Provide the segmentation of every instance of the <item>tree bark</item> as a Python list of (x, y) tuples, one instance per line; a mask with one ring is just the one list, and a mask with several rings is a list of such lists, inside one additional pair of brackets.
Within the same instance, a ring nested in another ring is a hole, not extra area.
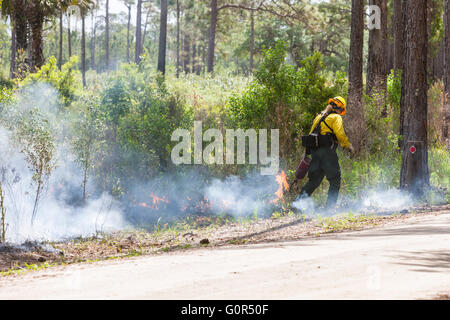
[(450, 0), (445, 0), (444, 15), (444, 115), (443, 136), (446, 142), (447, 149), (450, 150), (450, 136), (449, 132), (450, 114), (450, 51)]
[(347, 108), (347, 114), (345, 117), (348, 135), (357, 153), (360, 153), (364, 140), (365, 131), (363, 109), (363, 58), (364, 24), (365, 11), (364, 4), (364, 0), (352, 0), (350, 53), (349, 66), (349, 84)]
[(32, 72), (34, 72), (41, 67), (44, 63), (44, 59), (42, 47), (42, 42), (43, 38), (42, 36), (44, 20), (44, 17), (41, 11), (38, 7), (39, 4), (31, 4), (29, 8), (27, 8), (27, 19), (30, 26), (31, 32), (32, 41), (31, 50), (31, 62)]
[(191, 67), (192, 73), (194, 73), (196, 72), (197, 62), (197, 47), (195, 39), (194, 38), (192, 49), (192, 69)]
[[(372, 95), (374, 89), (384, 98), (384, 93), (386, 91), (387, 63), (387, 0), (370, 0), (369, 4), (379, 6), (381, 10), (381, 29), (373, 29), (369, 31), (369, 44), (367, 68), (367, 95)], [(383, 101), (379, 101), (376, 103), (380, 106), (384, 104), (384, 100)]]
[(94, 12), (92, 12), (92, 22), (91, 27), (92, 27), (91, 46), (91, 69), (94, 70), (95, 70), (95, 50), (96, 32), (96, 28), (97, 26)]
[(128, 11), (127, 31), (127, 49), (126, 53), (127, 57), (127, 63), (131, 62), (130, 61), (130, 34), (131, 16), (131, 4), (126, 4)]
[(141, 29), (141, 25), (142, 11), (141, 13), (142, 7), (142, 0), (137, 0), (137, 8), (136, 27), (135, 48), (135, 63), (138, 64), (141, 60), (141, 40), (142, 36)]
[(202, 60), (201, 56), (202, 52), (201, 45), (197, 45), (197, 61), (195, 73), (198, 75), (202, 74), (201, 73), (201, 68), (202, 68), (201, 64)]
[(191, 72), (190, 69), (190, 37), (189, 33), (185, 33), (184, 36), (183, 56), (183, 62), (184, 72), (187, 74)]
[(13, 25), (11, 32), (11, 46), (10, 65), (10, 77), (11, 79), (15, 78), (16, 66), (16, 37), (14, 27)]
[(402, 85), (402, 101), (404, 109), (402, 155), (402, 163), (400, 179), (400, 187), (419, 197), (423, 196), (425, 189), (429, 184), (427, 136), (427, 49), (428, 43), (427, 20), (427, 0), (404, 1), (405, 24), (404, 43), (404, 67)]
[(394, 0), (394, 8), (393, 29), (394, 43), (394, 70), (397, 74), (398, 70), (403, 70), (403, 34), (402, 11), (402, 0)]
[(254, 64), (254, 11), (252, 11), (254, 10), (250, 11), (250, 74), (254, 73), (253, 72)]
[(85, 15), (84, 12), (81, 16), (82, 27), (81, 40), (81, 65), (82, 79), (83, 87), (86, 87), (86, 50), (85, 31)]
[(67, 19), (68, 27), (67, 25), (68, 39), (68, 54), (69, 60), (72, 55), (71, 38), (71, 30), (70, 19), (71, 21), (70, 13), (68, 13), (67, 15)]
[(158, 71), (160, 71), (164, 76), (165, 72), (166, 49), (167, 26), (168, 3), (168, 1), (166, 0), (161, 0), (161, 4), (160, 25), (159, 50), (158, 57)]
[[(406, 36), (406, 26), (407, 16), (406, 9), (407, 1), (409, 0), (402, 0), (402, 24), (403, 28), (402, 37), (403, 42), (402, 45), (402, 55), (403, 53), (401, 65), (402, 65), (402, 70), (404, 69), (405, 53), (406, 42), (405, 44)], [(404, 94), (401, 94), (400, 109), (400, 116), (399, 137), (400, 135), (398, 146), (399, 144), (400, 149), (403, 149), (403, 141), (402, 137), (404, 132), (404, 119), (405, 109)], [(404, 75), (402, 72), (402, 92), (403, 90), (403, 79)]]
[(63, 57), (62, 59), (63, 53), (63, 12), (61, 8), (59, 11), (59, 43), (58, 62), (58, 67), (60, 71), (61, 69), (62, 63)]
[(215, 40), (217, 23), (218, 15), (217, 0), (211, 0), (210, 8), (211, 8), (210, 26), (209, 33), (208, 50), (207, 71), (208, 73), (212, 73), (214, 69), (214, 64), (215, 44)]
[(176, 43), (176, 77), (179, 78), (180, 68), (180, 7), (179, 0), (177, 0), (176, 3), (176, 10), (177, 10), (176, 14), (177, 18), (176, 23), (177, 36)]
[(106, 70), (109, 70), (110, 66), (109, 47), (109, 0), (106, 0), (106, 4), (105, 25), (105, 54)]
[(24, 0), (14, 0), (14, 4), (15, 8), (12, 19), (11, 19), (14, 26), (16, 46), (16, 50), (27, 50), (28, 39), (27, 38), (27, 31), (28, 27), (27, 23), (27, 19), (24, 13), (25, 9), (25, 4)]

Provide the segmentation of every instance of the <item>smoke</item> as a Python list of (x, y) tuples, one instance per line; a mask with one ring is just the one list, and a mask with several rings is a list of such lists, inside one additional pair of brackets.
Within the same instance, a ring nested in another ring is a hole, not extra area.
[[(133, 173), (125, 171), (120, 178), (124, 190), (120, 196), (97, 190), (106, 190), (94, 179), (90, 179), (87, 186), (88, 198), (84, 204), (82, 197), (83, 173), (66, 139), (68, 127), (56, 90), (49, 85), (40, 83), (18, 91), (15, 104), (1, 106), (0, 139), (0, 178), (5, 198), (4, 203), (6, 208), (7, 240), (14, 243), (19, 243), (28, 240), (61, 240), (74, 237), (93, 235), (97, 233), (123, 229), (130, 226), (154, 227), (155, 223), (171, 221), (190, 215), (230, 214), (236, 217), (254, 215), (261, 217), (269, 216), (280, 203), (274, 202), (279, 186), (274, 176), (261, 175), (256, 170), (243, 177), (231, 176), (221, 179), (214, 178), (207, 168), (202, 166), (187, 167), (181, 165), (174, 173), (160, 172), (159, 176), (149, 181), (142, 181), (139, 176), (142, 163), (146, 164), (144, 155), (121, 149), (117, 146), (109, 146), (114, 152), (114, 161), (122, 151), (128, 155), (127, 164), (137, 170)], [(15, 137), (15, 128), (23, 115), (36, 110), (43, 115), (51, 129), (55, 143), (55, 166), (45, 183), (39, 200), (35, 219), (32, 224), (32, 213), (36, 198), (36, 183), (33, 171), (23, 151), (24, 147)], [(378, 189), (365, 191), (360, 199), (340, 198), (340, 203), (336, 211), (331, 212), (317, 207), (312, 198), (305, 198), (294, 201), (291, 206), (306, 215), (323, 214), (328, 215), (343, 212), (382, 212), (398, 210), (413, 205), (413, 198), (405, 193), (395, 189)]]
[[(6, 234), (8, 242), (19, 243), (28, 240), (59, 240), (122, 229), (129, 226), (152, 228), (159, 221), (166, 222), (190, 215), (225, 214), (240, 216), (251, 214), (260, 216), (269, 215), (275, 206), (269, 201), (275, 198), (274, 194), (278, 186), (273, 176), (263, 176), (255, 171), (242, 178), (233, 175), (222, 180), (212, 177), (208, 169), (202, 166), (188, 167), (180, 167), (173, 173), (162, 173), (150, 181), (142, 181), (136, 174), (126, 177), (127, 171), (121, 178), (121, 185), (124, 189), (120, 197), (99, 190), (106, 190), (94, 178), (90, 178), (87, 188), (89, 197), (83, 204), (82, 193), (83, 173), (71, 148), (71, 141), (67, 141), (70, 121), (59, 100), (58, 93), (52, 86), (44, 83), (38, 83), (23, 88), (17, 92), (15, 103), (1, 106), (0, 146), (1, 180), (5, 201), (7, 230)], [(35, 220), (32, 213), (36, 200), (36, 171), (24, 151), (27, 147), (22, 140), (17, 139), (17, 128), (29, 114), (39, 115), (45, 122), (36, 122), (36, 126), (49, 126), (55, 146), (53, 169), (44, 182), (37, 204)], [(125, 151), (118, 146), (109, 146), (113, 152), (113, 159), (121, 159), (120, 154)], [(136, 168), (145, 155), (136, 153), (131, 156)]]
[(272, 197), (277, 188), (277, 184), (273, 176), (264, 176), (253, 174), (242, 179), (236, 176), (230, 176), (223, 180), (214, 179), (211, 184), (205, 187), (205, 196), (212, 201), (212, 210), (217, 213), (226, 212), (236, 216), (243, 216), (253, 212), (262, 215), (269, 213), (272, 206), (267, 198), (268, 195)]
[(292, 203), (292, 207), (307, 215), (324, 215), (329, 216), (337, 214), (351, 212), (365, 214), (369, 213), (384, 214), (393, 213), (400, 210), (407, 209), (415, 205), (415, 200), (413, 196), (407, 192), (392, 188), (393, 189), (374, 189), (361, 191), (361, 196), (357, 199), (349, 198), (351, 197), (341, 196), (338, 204), (335, 209), (331, 210), (316, 206), (311, 196), (297, 199)]
[(36, 181), (32, 168), (23, 151), (25, 147), (15, 137), (15, 130), (21, 117), (31, 112), (39, 111), (50, 125), (60, 124), (59, 128), (64, 127), (64, 123), (57, 116), (59, 106), (58, 93), (50, 85), (39, 83), (18, 91), (16, 105), (2, 105), (2, 122), (0, 126), (0, 176), (4, 197), (5, 216), (7, 225), (6, 240), (15, 243), (19, 243), (29, 240), (60, 240), (72, 237), (93, 235), (98, 232), (105, 232), (124, 228), (127, 224), (123, 218), (119, 203), (106, 193), (96, 196), (83, 205), (77, 199), (81, 193), (81, 171), (74, 161), (74, 157), (66, 146), (62, 143), (63, 137), (56, 126), (52, 128), (56, 144), (54, 169), (50, 176), (44, 182), (34, 221), (32, 223), (32, 214), (36, 198)]

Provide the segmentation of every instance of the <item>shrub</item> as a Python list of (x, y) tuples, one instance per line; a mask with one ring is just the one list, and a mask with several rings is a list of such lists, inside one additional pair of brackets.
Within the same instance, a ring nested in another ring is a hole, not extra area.
[(40, 68), (36, 73), (28, 73), (24, 79), (19, 81), (19, 86), (26, 86), (38, 82), (43, 82), (50, 83), (59, 93), (62, 104), (67, 108), (75, 98), (76, 91), (80, 88), (80, 84), (76, 81), (75, 76), (79, 73), (75, 68), (78, 59), (74, 55), (70, 60), (61, 67), (61, 70), (58, 69), (56, 57), (50, 57), (47, 63)]
[(336, 95), (346, 95), (341, 91), (346, 87), (345, 73), (337, 72), (333, 81), (328, 81), (323, 73), (324, 65), (322, 59), (322, 55), (318, 52), (302, 60), (300, 69), (285, 62), (286, 56), (286, 47), (282, 42), (278, 42), (274, 48), (264, 51), (263, 60), (255, 74), (255, 79), (241, 95), (235, 95), (229, 99), (229, 112), (230, 122), (233, 126), (241, 128), (263, 128), (280, 130), (280, 156), (286, 160), (300, 153), (301, 144), (300, 137), (303, 132), (309, 132), (313, 119), (327, 104), (328, 99)]

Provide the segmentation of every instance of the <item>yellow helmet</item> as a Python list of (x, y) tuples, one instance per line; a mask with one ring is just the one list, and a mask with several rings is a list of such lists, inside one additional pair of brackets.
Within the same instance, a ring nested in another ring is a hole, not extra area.
[(334, 109), (342, 116), (344, 116), (346, 113), (346, 102), (344, 98), (340, 96), (339, 96), (329, 99), (328, 103), (330, 104), (334, 104), (333, 109)]

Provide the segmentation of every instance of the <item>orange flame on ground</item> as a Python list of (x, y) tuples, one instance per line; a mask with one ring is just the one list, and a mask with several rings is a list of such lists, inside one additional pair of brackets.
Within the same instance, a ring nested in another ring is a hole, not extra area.
[[(204, 196), (202, 200), (200, 200), (197, 204), (193, 205), (191, 205), (187, 204), (180, 207), (181, 211), (184, 212), (189, 208), (191, 208), (194, 210), (198, 210), (203, 213), (205, 213), (207, 210), (212, 208), (213, 207), (212, 203), (208, 198)], [(193, 200), (189, 197), (186, 198), (189, 202)]]
[[(150, 195), (149, 195), (152, 200), (152, 203), (140, 202), (136, 204), (141, 207), (149, 208), (150, 209), (154, 209), (158, 210), (160, 208), (158, 207), (160, 203), (169, 203), (169, 200), (165, 197), (159, 197), (154, 194), (155, 193), (150, 193)], [(133, 201), (134, 202), (136, 203), (137, 202)]]
[(277, 198), (270, 201), (270, 203), (276, 204), (282, 200), (284, 196), (284, 193), (283, 188), (285, 191), (289, 191), (289, 185), (287, 176), (284, 171), (281, 171), (281, 173), (275, 177), (279, 187), (275, 193), (275, 194), (277, 197)]
[(152, 193), (150, 193), (150, 196), (152, 199), (153, 208), (157, 210), (158, 210), (158, 206), (160, 202), (165, 203), (169, 203), (169, 200), (165, 197), (159, 197), (156, 195)]
[(154, 208), (152, 206), (144, 202), (139, 202), (138, 205), (139, 206), (147, 208)]

